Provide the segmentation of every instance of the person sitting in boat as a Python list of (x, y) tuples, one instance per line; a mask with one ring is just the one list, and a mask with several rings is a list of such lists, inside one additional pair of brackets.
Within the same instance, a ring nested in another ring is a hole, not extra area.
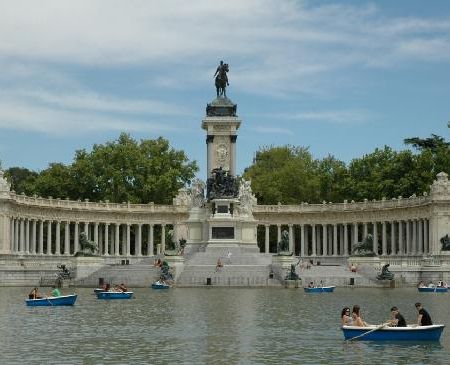
[(352, 324), (352, 318), (350, 315), (350, 308), (348, 307), (346, 307), (342, 309), (341, 313), (341, 317), (342, 325), (345, 326), (351, 326)]
[(103, 291), (110, 291), (111, 289), (111, 287), (109, 283), (107, 283), (105, 284), (103, 289), (105, 290)]
[(418, 285), (419, 289), (420, 288), (426, 287), (423, 281), (420, 281)]
[(29, 297), (29, 299), (41, 299), (42, 297), (39, 292), (37, 287), (36, 287), (30, 292)]
[(441, 288), (445, 288), (447, 287), (447, 283), (446, 283), (443, 281), (438, 281), (437, 287)]
[(155, 262), (155, 266), (158, 267), (162, 267), (162, 263), (163, 264), (161, 259), (159, 257)]
[(315, 288), (314, 282), (312, 280), (310, 283), (309, 281), (308, 288)]
[(62, 295), (59, 289), (54, 285), (53, 287), (52, 285), (52, 290), (49, 296), (54, 297), (58, 297)]
[(389, 326), (404, 327), (406, 327), (407, 326), (405, 318), (401, 314), (396, 306), (395, 306), (391, 308), (391, 318), (389, 321)]
[(352, 315), (352, 325), (354, 326), (363, 327), (367, 327), (368, 325), (361, 317), (361, 312), (360, 307), (359, 305), (355, 305), (353, 306)]
[(117, 286), (118, 291), (125, 292), (129, 291), (128, 290), (128, 289), (123, 282), (122, 284), (121, 282), (121, 284)]
[(416, 302), (418, 303), (415, 303), (415, 306), (418, 311), (418, 315), (417, 324), (420, 326), (428, 326), (433, 324), (431, 318), (431, 317), (427, 311), (423, 308), (421, 303), (420, 302)]

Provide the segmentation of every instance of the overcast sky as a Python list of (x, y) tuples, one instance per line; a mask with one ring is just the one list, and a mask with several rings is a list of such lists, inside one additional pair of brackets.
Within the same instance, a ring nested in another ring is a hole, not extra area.
[(417, 136), (426, 137), (433, 133), (449, 138), (450, 100), (450, 0), (321, 1), (257, 0), (197, 1), (59, 1), (0, 1), (0, 159), (4, 168), (19, 166), (41, 171), (52, 162), (71, 163), (75, 150), (116, 139), (123, 130), (136, 139), (166, 137), (175, 148), (185, 150), (190, 159), (199, 161), (201, 179), (206, 176), (206, 148), (204, 131), (200, 127), (207, 103), (215, 98), (213, 75), (220, 59), (230, 64), (228, 96), (238, 105), (238, 115), (243, 120), (238, 137), (238, 173), (251, 164), (254, 153), (262, 146), (290, 144), (309, 147), (314, 157), (321, 158), (330, 154), (347, 162), (386, 144), (398, 150), (404, 148), (403, 138)]

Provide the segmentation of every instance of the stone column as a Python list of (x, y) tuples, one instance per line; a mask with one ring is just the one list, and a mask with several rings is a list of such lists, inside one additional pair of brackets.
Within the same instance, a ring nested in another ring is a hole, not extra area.
[(289, 251), (294, 253), (295, 256), (294, 240), (293, 233), (293, 225), (291, 224), (288, 225), (289, 233)]
[(270, 225), (266, 224), (265, 225), (265, 253), (269, 253), (270, 248), (269, 241), (269, 235)]
[(316, 246), (316, 225), (314, 224), (311, 225), (312, 233), (312, 256), (316, 256), (317, 255)]
[(32, 221), (32, 226), (31, 243), (31, 248), (30, 252), (33, 254), (36, 254), (37, 250), (36, 240), (37, 236), (36, 237), (37, 230), (36, 221), (34, 218)]
[(109, 223), (105, 223), (104, 228), (104, 252), (105, 256), (109, 256)]
[(417, 253), (419, 254), (423, 254), (424, 250), (423, 249), (423, 219), (419, 219), (418, 222), (418, 248)]
[(90, 240), (89, 231), (89, 222), (84, 222), (84, 232), (86, 236), (87, 239)]
[(406, 222), (406, 254), (411, 255), (412, 251), (411, 246), (410, 227), (410, 222), (408, 219)]
[(13, 252), (14, 242), (14, 219), (12, 216), (9, 220), (10, 225), (9, 229), (10, 233), (9, 238), (9, 253), (11, 253)]
[(341, 256), (345, 255), (344, 254), (344, 228), (343, 224), (339, 224), (338, 228), (339, 230), (339, 246), (338, 244), (339, 250), (338, 255)]
[(28, 219), (26, 219), (25, 226), (25, 254), (29, 254), (30, 252), (30, 220)]
[(429, 244), (428, 237), (429, 239), (428, 232), (428, 221), (426, 218), (424, 221), (424, 225), (423, 227), (424, 231), (423, 235), (424, 239), (424, 253), (428, 254), (430, 252), (429, 248)]
[(165, 251), (165, 229), (166, 225), (164, 224), (162, 224), (161, 227), (161, 251), (164, 255)]
[[(137, 235), (135, 251), (135, 255), (138, 256), (142, 256), (142, 224), (138, 224), (137, 227)], [(175, 232), (175, 229), (174, 230)]]
[(347, 257), (349, 253), (348, 250), (348, 227), (347, 223), (344, 223), (344, 256)]
[(15, 218), (15, 227), (14, 232), (15, 230), (14, 245), (13, 252), (16, 253), (19, 251), (19, 234), (20, 236), (19, 227), (19, 218)]
[(337, 256), (338, 254), (338, 228), (336, 223), (334, 223), (333, 226), (333, 256)]
[(74, 254), (78, 252), (79, 250), (79, 223), (80, 222), (76, 221), (74, 227)]
[(148, 256), (153, 256), (154, 254), (154, 225), (152, 224), (149, 225), (148, 238), (148, 247), (147, 252)]
[(277, 224), (277, 246), (278, 248), (278, 244), (281, 240), (281, 225), (279, 224)]
[(52, 225), (52, 221), (47, 221), (47, 250), (46, 254), (49, 255), (53, 254), (52, 253), (51, 247), (52, 243), (52, 229), (51, 231)]
[(382, 254), (383, 256), (387, 255), (387, 236), (386, 227), (386, 223), (384, 220), (382, 223)]
[(355, 222), (353, 224), (353, 237), (351, 249), (351, 251), (352, 253), (355, 246), (358, 242), (358, 224), (359, 223)]
[(235, 176), (236, 174), (236, 145), (237, 135), (230, 135), (230, 171), (232, 176)]
[(213, 147), (214, 135), (207, 135), (206, 139), (207, 149), (207, 176), (210, 177), (211, 177), (212, 166), (213, 160), (213, 155), (214, 151)]
[(131, 224), (129, 223), (127, 223), (126, 228), (126, 255), (127, 257), (131, 255), (130, 250), (131, 243), (130, 240), (131, 235), (130, 234), (130, 230)]
[(70, 256), (70, 221), (65, 221), (65, 225), (64, 232), (65, 233), (64, 240), (64, 255), (68, 256), (69, 254)]
[(300, 257), (306, 257), (307, 255), (306, 251), (305, 250), (305, 225), (303, 224), (301, 224), (301, 232), (300, 241), (301, 239), (300, 246)]
[(392, 221), (390, 222), (391, 226), (391, 255), (396, 255), (397, 251), (396, 242), (396, 232), (395, 221)]
[(398, 224), (398, 231), (399, 253), (400, 255), (404, 255), (404, 248), (403, 231), (403, 221), (399, 221)]
[(328, 239), (327, 234), (328, 228), (328, 224), (324, 224), (323, 226), (322, 224), (322, 256), (327, 256), (328, 254)]
[(123, 227), (122, 230), (121, 244), (122, 254), (120, 255), (125, 256), (126, 256), (127, 250), (126, 246), (127, 238), (127, 231), (126, 227)]
[(372, 223), (373, 229), (373, 251), (378, 257), (378, 227), (377, 222), (376, 221)]
[(60, 255), (61, 254), (60, 239), (60, 221), (57, 221), (56, 224), (56, 229), (55, 246), (55, 253), (56, 255)]
[(120, 224), (116, 223), (115, 224), (115, 243), (114, 254), (115, 256), (119, 256), (120, 254), (119, 245), (120, 247), (120, 241), (119, 243), (120, 237)]
[(102, 223), (98, 223), (98, 251), (100, 255), (103, 255), (104, 253), (104, 239), (103, 235), (104, 231), (104, 227), (102, 230)]
[(415, 218), (412, 222), (412, 254), (417, 254), (417, 221)]
[(368, 226), (367, 222), (364, 222), (363, 225), (363, 237), (362, 241), (363, 240), (367, 237), (368, 233)]
[(23, 254), (25, 250), (25, 230), (24, 219), (22, 218), (20, 218), (20, 230), (19, 249), (19, 253)]
[(98, 222), (95, 222), (94, 225), (94, 242), (97, 248), (99, 249), (99, 226)]
[(44, 251), (43, 247), (44, 245), (44, 240), (43, 236), (44, 228), (44, 222), (45, 221), (41, 220), (39, 222), (39, 245), (38, 254), (43, 255)]

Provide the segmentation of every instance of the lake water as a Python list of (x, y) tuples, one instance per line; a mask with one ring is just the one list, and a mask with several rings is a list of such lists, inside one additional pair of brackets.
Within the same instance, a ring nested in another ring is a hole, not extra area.
[[(265, 288), (261, 289), (178, 288), (162, 291), (141, 288), (135, 290), (135, 300), (102, 301), (95, 298), (92, 289), (81, 288), (74, 290), (79, 296), (74, 307), (25, 307), (24, 300), (30, 288), (0, 288), (0, 364), (234, 364), (396, 364), (445, 364), (450, 360), (450, 327), (445, 328), (440, 343), (401, 343), (345, 342), (340, 327), (340, 312), (343, 306), (361, 305), (365, 321), (372, 323), (381, 323), (389, 318), (391, 306), (397, 305), (409, 323), (415, 322), (417, 314), (413, 304), (419, 300), (430, 313), (434, 323), (450, 324), (450, 294), (418, 293), (416, 289), (391, 289), (337, 288), (333, 294), (305, 294), (302, 289)], [(63, 293), (67, 294), (74, 289), (65, 289)]]

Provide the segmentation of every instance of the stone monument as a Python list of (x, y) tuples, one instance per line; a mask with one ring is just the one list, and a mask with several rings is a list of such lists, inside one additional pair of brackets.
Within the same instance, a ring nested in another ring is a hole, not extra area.
[(205, 186), (197, 181), (191, 190), (191, 196), (190, 213), (188, 221), (188, 235), (187, 244), (193, 248), (210, 250), (217, 248), (225, 248), (237, 247), (252, 252), (259, 252), (256, 239), (257, 223), (252, 214), (253, 207), (256, 203), (256, 199), (251, 191), (250, 182), (236, 178), (236, 150), (237, 132), (242, 122), (237, 115), (237, 105), (226, 97), (225, 88), (228, 83), (226, 75), (229, 65), (221, 63), (215, 73), (226, 79), (226, 83), (222, 84), (223, 93), (218, 91), (216, 99), (207, 104), (205, 117), (201, 125), (206, 132), (207, 158), (207, 172), (206, 195), (203, 195)]

